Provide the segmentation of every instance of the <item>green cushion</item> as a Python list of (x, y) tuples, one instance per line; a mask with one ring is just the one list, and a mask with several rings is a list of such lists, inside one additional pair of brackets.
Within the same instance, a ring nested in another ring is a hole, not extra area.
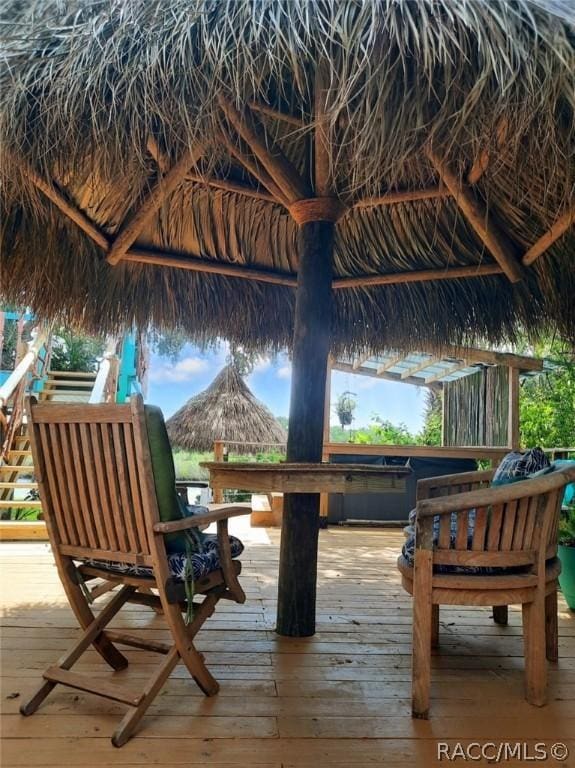
[[(162, 412), (157, 406), (147, 405), (144, 407), (154, 482), (160, 518), (161, 522), (169, 522), (182, 519), (189, 516), (186, 506), (177, 494), (175, 483), (176, 478), (172, 451)], [(184, 533), (168, 534), (164, 538), (168, 554), (186, 552), (186, 539), (190, 544), (190, 537)], [(192, 529), (193, 550), (197, 552), (203, 535), (196, 529)]]

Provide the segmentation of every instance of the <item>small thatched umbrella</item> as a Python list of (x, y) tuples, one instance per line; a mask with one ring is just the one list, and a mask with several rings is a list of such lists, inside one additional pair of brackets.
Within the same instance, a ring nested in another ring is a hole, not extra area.
[[(314, 463), (321, 459), (326, 370), (329, 351), (355, 351), (514, 339), (518, 328), (535, 334), (550, 328), (575, 339), (575, 234), (575, 35), (571, 0), (107, 0), (3, 0), (1, 33), (0, 142), (3, 150), (1, 297), (105, 331), (130, 323), (181, 326), (200, 341), (224, 335), (233, 343), (259, 349), (293, 344), (293, 368), (288, 460)], [(304, 494), (285, 500), (277, 630), (296, 635), (313, 633), (319, 499)]]
[(262, 447), (280, 443), (285, 444), (288, 435), (266, 406), (253, 395), (235, 366), (231, 364), (223, 368), (207, 388), (187, 401), (166, 423), (172, 445), (191, 451), (207, 451), (212, 449), (215, 441), (234, 442), (233, 451), (237, 453), (254, 453), (254, 443)]

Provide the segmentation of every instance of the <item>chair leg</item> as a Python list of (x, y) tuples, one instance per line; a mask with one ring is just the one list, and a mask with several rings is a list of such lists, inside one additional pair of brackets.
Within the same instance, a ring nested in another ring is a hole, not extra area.
[[(207, 668), (202, 657), (194, 647), (192, 640), (203, 622), (213, 611), (213, 606), (209, 612), (205, 611), (205, 617), (201, 615), (204, 604), (198, 608), (201, 621), (194, 621), (195, 625), (186, 626), (179, 606), (170, 604), (163, 601), (163, 605), (165, 617), (171, 629), (175, 644), (181, 658), (194, 680), (206, 696), (213, 696), (219, 691), (219, 685)], [(209, 601), (209, 595), (204, 602)]]
[(545, 597), (538, 597), (532, 602), (522, 604), (522, 610), (525, 662), (525, 678), (526, 698), (529, 703), (536, 706), (543, 706), (546, 702), (547, 673), (546, 656), (545, 609)]
[(438, 648), (439, 644), (439, 630), (440, 608), (439, 604), (432, 604), (432, 620), (431, 643), (431, 647), (434, 649)]
[(180, 655), (175, 645), (167, 655), (157, 671), (150, 679), (143, 692), (142, 701), (135, 707), (131, 707), (122, 720), (113, 735), (111, 740), (113, 745), (118, 748), (124, 745), (132, 735), (138, 724), (173, 670), (180, 660)]
[(493, 606), (493, 619), (496, 624), (503, 625), (508, 625), (508, 605), (499, 605), (497, 606)]
[(56, 685), (56, 683), (49, 681), (44, 681), (33, 696), (26, 702), (21, 705), (19, 709), (21, 715), (26, 716), (32, 715), (38, 708), (46, 698)]
[(413, 624), (412, 679), (412, 716), (416, 718), (427, 719), (429, 710), (431, 675), (432, 610), (431, 601), (414, 597)]
[(548, 594), (545, 600), (545, 618), (546, 640), (546, 659), (553, 662), (558, 662), (558, 618), (557, 595), (557, 589), (555, 588), (552, 593)]
[[(96, 618), (89, 606), (85, 596), (79, 586), (66, 574), (63, 579), (63, 584), (71, 607), (81, 627), (85, 630), (93, 623)], [(109, 665), (116, 671), (124, 669), (128, 666), (128, 659), (104, 636), (102, 635), (94, 640), (93, 644), (95, 648)]]

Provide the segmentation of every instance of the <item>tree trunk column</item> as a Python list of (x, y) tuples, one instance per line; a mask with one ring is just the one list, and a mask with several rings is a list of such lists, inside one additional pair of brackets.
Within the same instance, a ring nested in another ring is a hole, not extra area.
[[(324, 402), (329, 351), (332, 292), (331, 286), (335, 224), (331, 221), (314, 221), (300, 225), (300, 259), (298, 271), (293, 346), (291, 395), (287, 452), (287, 460), (294, 462), (320, 462), (322, 458), (324, 416)], [(278, 596), (277, 631), (280, 635), (298, 637), (312, 636), (315, 631), (315, 616), (320, 494), (285, 494), (281, 541)]]

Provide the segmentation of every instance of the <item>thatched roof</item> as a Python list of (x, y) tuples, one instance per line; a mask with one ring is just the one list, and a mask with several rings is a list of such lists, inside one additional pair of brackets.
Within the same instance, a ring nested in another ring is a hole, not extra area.
[(331, 190), (342, 203), (335, 244), (333, 312), (330, 318), (334, 352), (467, 342), (512, 340), (519, 326), (533, 333), (550, 328), (575, 338), (575, 230), (575, 35), (571, 0), (340, 0), (170, 0), (31, 0), (2, 2), (0, 103), (3, 227), (1, 298), (104, 331), (130, 323), (178, 326), (200, 341), (222, 336), (248, 347), (283, 347), (291, 344), (298, 254), (297, 200), (327, 193), (314, 183), (314, 146), (327, 160)]
[(258, 445), (264, 447), (279, 443), (285, 444), (287, 440), (287, 433), (265, 405), (254, 396), (235, 367), (228, 364), (204, 391), (193, 397), (166, 422), (168, 433), (173, 446), (192, 451), (212, 451), (215, 440), (238, 443), (232, 447), (234, 453), (254, 453)]

